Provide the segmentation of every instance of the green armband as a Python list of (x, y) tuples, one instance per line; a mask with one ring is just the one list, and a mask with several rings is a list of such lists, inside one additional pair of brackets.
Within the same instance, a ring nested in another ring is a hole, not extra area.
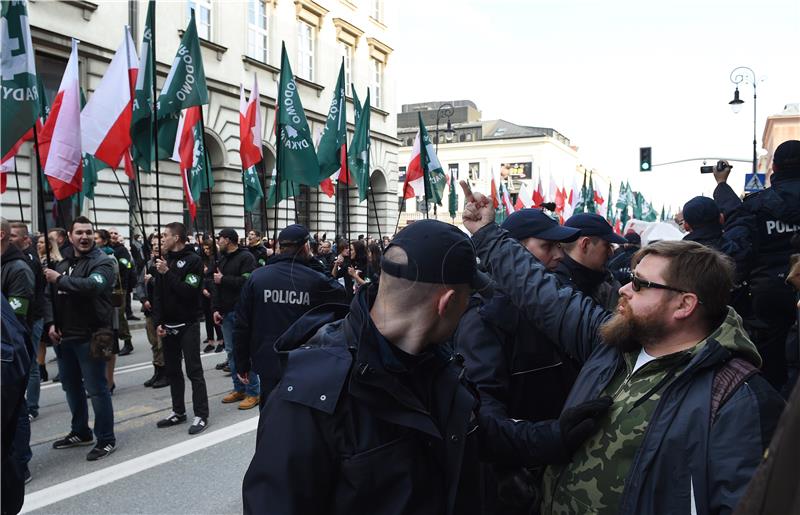
[(248, 273), (246, 273), (242, 274), (242, 277), (247, 278), (249, 278), (251, 274), (249, 271)]
[(10, 305), (14, 311), (14, 313), (18, 315), (27, 316), (29, 305), (29, 300), (25, 298), (15, 297), (11, 296), (8, 300)]
[(185, 276), (184, 281), (187, 284), (193, 287), (199, 287), (200, 285), (200, 279), (198, 275), (191, 273), (190, 273)]

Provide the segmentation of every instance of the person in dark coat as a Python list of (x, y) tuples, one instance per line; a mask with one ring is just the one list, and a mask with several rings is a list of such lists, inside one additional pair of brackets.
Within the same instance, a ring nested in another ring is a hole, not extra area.
[(324, 303), (344, 303), (346, 299), (344, 289), (338, 281), (310, 267), (311, 256), (308, 242), (309, 232), (304, 226), (293, 223), (279, 233), (280, 253), (270, 258), (268, 266), (256, 269), (244, 285), (237, 307), (234, 340), (237, 372), (242, 383), (248, 383), (251, 369), (261, 380), (262, 406), (268, 394), (280, 380), (280, 368), (274, 348), (275, 341), (287, 328), (309, 310)]
[(749, 284), (752, 297), (752, 314), (756, 321), (749, 329), (764, 361), (764, 375), (780, 391), (787, 381), (787, 369), (785, 344), (788, 332), (795, 319), (794, 294), (785, 281), (789, 268), (789, 257), (793, 251), (791, 243), (792, 236), (800, 232), (800, 140), (789, 140), (780, 144), (773, 153), (771, 183), (768, 188), (746, 196), (742, 202), (726, 181), (731, 171), (729, 166), (714, 174), (717, 184), (713, 196), (726, 218), (726, 225), (732, 228), (725, 233), (735, 231), (730, 237), (742, 248), (742, 256), (737, 261), (737, 270)]
[(638, 251), (641, 246), (641, 238), (639, 234), (631, 230), (623, 236), (627, 242), (616, 249), (613, 256), (608, 262), (607, 267), (617, 281), (623, 286), (630, 281), (630, 277), (631, 269), (630, 265), (632, 256)]
[(549, 467), (545, 474), (542, 513), (614, 513), (624, 515), (648, 513), (730, 513), (741, 498), (772, 435), (784, 402), (758, 371), (760, 357), (741, 326), (741, 318), (726, 305), (733, 280), (732, 263), (720, 253), (693, 242), (658, 242), (642, 249), (633, 259), (633, 280), (621, 290), (620, 304), (613, 315), (572, 288), (560, 286), (526, 250), (494, 225), (494, 212), (489, 197), (474, 193), (462, 182), (467, 202), (463, 216), (465, 227), (471, 232), (481, 263), (487, 266), (499, 288), (503, 289), (528, 319), (583, 366), (565, 407), (608, 393), (615, 401), (599, 430), (579, 447), (566, 465)]

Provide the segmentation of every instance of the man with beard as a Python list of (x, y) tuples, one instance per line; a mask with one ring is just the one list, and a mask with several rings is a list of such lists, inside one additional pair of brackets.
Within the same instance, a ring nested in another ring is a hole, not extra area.
[(491, 200), (481, 194), (473, 194), (468, 185), (462, 182), (467, 202), (462, 220), (472, 235), (480, 261), (490, 269), (497, 284), (535, 326), (583, 366), (564, 408), (607, 394), (615, 401), (597, 432), (576, 449), (568, 464), (548, 467), (544, 475), (542, 513), (614, 513), (628, 515), (647, 513), (730, 513), (741, 498), (769, 441), (784, 404), (780, 397), (758, 372), (762, 360), (741, 326), (741, 319), (727, 304), (733, 280), (733, 265), (723, 254), (693, 242), (658, 242), (642, 249), (632, 259), (632, 282), (620, 289), (620, 302), (613, 315), (574, 289), (560, 286), (530, 254), (495, 225)]
[(266, 265), (268, 259), (272, 253), (261, 241), (261, 232), (254, 230), (250, 230), (247, 235), (247, 248), (253, 256), (256, 263), (256, 267), (260, 267)]

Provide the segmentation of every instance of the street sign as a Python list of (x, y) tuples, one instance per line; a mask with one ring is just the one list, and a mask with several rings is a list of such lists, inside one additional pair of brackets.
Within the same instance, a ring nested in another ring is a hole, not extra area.
[(766, 181), (765, 174), (761, 173), (754, 174), (748, 173), (745, 177), (745, 185), (744, 190), (749, 193), (759, 191), (764, 189), (765, 179)]

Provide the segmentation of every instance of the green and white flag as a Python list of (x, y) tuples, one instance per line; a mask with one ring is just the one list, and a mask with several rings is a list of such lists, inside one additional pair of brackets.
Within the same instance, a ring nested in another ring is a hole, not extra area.
[(5, 156), (34, 124), (39, 114), (39, 90), (37, 86), (34, 51), (31, 36), (26, 1), (6, 1), (2, 2), (0, 26), (0, 64), (2, 92), (2, 100), (0, 107), (2, 118), (0, 125), (0, 156)]
[(351, 84), (351, 89), (354, 108), (354, 124), (356, 124), (360, 117), (362, 109), (362, 105), (358, 97), (354, 84)]
[(442, 205), (447, 179), (435, 151), (435, 147), (429, 136), (428, 132), (424, 124), (422, 123), (421, 112), (419, 112), (418, 117), (421, 142), (420, 147), (420, 160), (423, 168), (423, 172), (427, 174), (427, 181), (425, 181), (425, 191), (428, 201), (438, 205)]
[(135, 87), (133, 100), (132, 119), (130, 131), (132, 142), (131, 153), (133, 161), (138, 165), (141, 170), (150, 171), (151, 164), (155, 159), (152, 134), (153, 126), (152, 119), (153, 109), (152, 88), (153, 66), (152, 30), (155, 1), (149, 0), (140, 53), (139, 67)]
[(595, 194), (592, 175), (590, 171), (589, 178), (589, 183), (585, 194), (584, 199), (585, 212), (594, 214), (597, 210), (595, 199)]
[(278, 91), (278, 133), (277, 166), (280, 182), (288, 181), (316, 187), (320, 181), (320, 169), (309, 126), (304, 112), (297, 85), (293, 76), (284, 44), (282, 48), (281, 69)]
[(178, 126), (180, 112), (186, 108), (208, 104), (208, 94), (205, 77), (200, 46), (195, 23), (194, 10), (192, 10), (189, 24), (182, 38), (171, 68), (157, 101), (157, 105), (159, 121), (158, 142), (159, 158), (169, 158), (173, 153)]
[(280, 188), (276, 188), (275, 179), (276, 170), (273, 170), (272, 180), (268, 189), (266, 204), (268, 208), (272, 208), (281, 201), (293, 197), (299, 190), (299, 186), (295, 182), (280, 180)]
[(370, 93), (368, 89), (367, 96), (363, 105), (359, 119), (356, 124), (354, 134), (348, 152), (348, 165), (349, 171), (358, 188), (359, 202), (363, 202), (367, 197), (369, 185), (369, 152), (370, 136), (369, 132), (370, 112)]
[(344, 63), (342, 63), (334, 92), (334, 96), (329, 108), (327, 120), (321, 136), (317, 152), (321, 181), (327, 178), (342, 167), (342, 152), (344, 152), (347, 137), (346, 118), (346, 110), (344, 76)]
[(457, 203), (457, 194), (455, 184), (455, 179), (453, 174), (451, 171), (450, 178), (449, 195), (448, 199), (449, 203), (449, 213), (451, 218), (454, 219), (456, 215), (458, 206)]
[(258, 211), (258, 206), (263, 196), (263, 190), (256, 170), (256, 166), (252, 166), (243, 172), (244, 196), (244, 207), (247, 212), (251, 212)]

